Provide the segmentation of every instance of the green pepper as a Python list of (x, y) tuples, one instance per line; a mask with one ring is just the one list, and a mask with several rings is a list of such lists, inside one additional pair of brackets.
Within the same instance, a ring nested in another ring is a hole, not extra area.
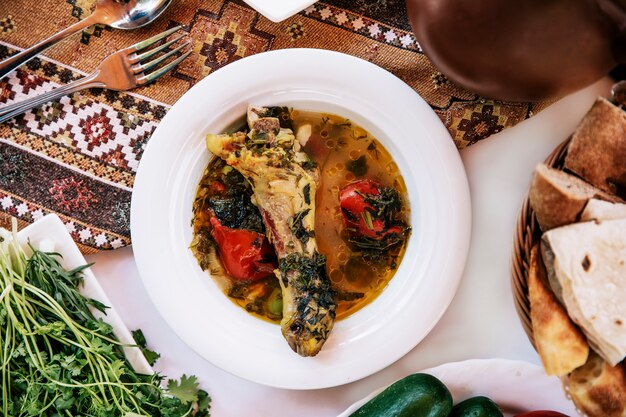
[(477, 396), (465, 400), (455, 405), (450, 413), (449, 417), (503, 417), (503, 414), (498, 405), (488, 398), (483, 396)]
[(352, 414), (351, 417), (447, 417), (452, 408), (452, 397), (445, 385), (439, 380), (431, 375), (418, 373), (410, 375), (392, 384)]

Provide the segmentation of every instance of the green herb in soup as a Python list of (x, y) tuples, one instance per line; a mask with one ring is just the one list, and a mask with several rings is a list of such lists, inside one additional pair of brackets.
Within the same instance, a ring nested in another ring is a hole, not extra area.
[[(403, 255), (409, 233), (407, 193), (402, 176), (388, 151), (364, 129), (345, 119), (334, 115), (294, 110), (284, 107), (272, 107), (264, 117), (276, 117), (282, 129), (292, 129), (298, 142), (309, 159), (301, 163), (304, 169), (317, 170), (319, 177), (318, 190), (311, 190), (308, 182), (300, 191), (307, 205), (314, 204), (315, 210), (314, 229), (310, 230), (302, 223), (310, 209), (306, 208), (291, 215), (288, 220), (290, 232), (303, 246), (314, 236), (320, 256), (314, 268), (323, 268), (329, 278), (338, 319), (346, 317), (372, 301), (383, 289), (394, 275)], [(254, 315), (275, 322), (283, 318), (283, 302), (279, 276), (290, 258), (278, 261), (261, 214), (254, 200), (252, 183), (221, 159), (216, 158), (211, 161), (200, 182), (194, 204), (194, 238), (191, 247), (202, 268), (207, 269), (230, 299)], [(248, 136), (246, 144), (260, 154), (267, 149), (267, 138), (256, 133), (253, 140)]]

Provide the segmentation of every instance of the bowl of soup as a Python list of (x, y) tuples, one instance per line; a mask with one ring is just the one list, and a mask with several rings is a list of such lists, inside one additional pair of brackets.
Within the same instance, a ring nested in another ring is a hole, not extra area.
[[(213, 74), (189, 90), (164, 118), (147, 146), (136, 178), (131, 213), (132, 244), (143, 284), (162, 316), (182, 340), (213, 364), (241, 377), (270, 386), (297, 389), (324, 388), (357, 380), (383, 368), (413, 349), (438, 321), (455, 294), (464, 266), (470, 238), (470, 208), (467, 181), (457, 150), (439, 118), (413, 90), (390, 73), (366, 61), (333, 52), (314, 50), (285, 50), (261, 54), (241, 60)], [(309, 320), (327, 323), (323, 332), (324, 345), (312, 355), (303, 355), (289, 343), (290, 332), (302, 333)], [(284, 327), (286, 292), (297, 288), (293, 310), (301, 312), (300, 322)], [(249, 108), (270, 109), (261, 116), (278, 125), (268, 131), (250, 126)], [(290, 269), (316, 284), (305, 287), (286, 278)], [(217, 143), (224, 145), (219, 156), (208, 150)], [(297, 204), (268, 202), (288, 199), (291, 192)], [(284, 259), (315, 266), (310, 270)], [(271, 168), (270, 180), (262, 173)]]

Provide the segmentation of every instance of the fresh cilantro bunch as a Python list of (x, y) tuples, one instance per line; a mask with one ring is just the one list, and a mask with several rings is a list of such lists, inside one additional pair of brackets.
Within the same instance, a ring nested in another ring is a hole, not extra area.
[[(125, 358), (121, 343), (115, 338), (111, 326), (93, 316), (89, 307), (105, 312), (106, 307), (97, 301), (86, 298), (77, 290), (82, 281), (82, 271), (86, 266), (70, 271), (64, 270), (58, 260), (61, 255), (33, 250), (33, 254), (28, 258), (13, 237), (5, 235), (0, 240), (0, 414), (4, 417), (39, 416), (59, 417), (64, 416), (125, 417), (151, 416), (158, 417), (209, 416), (210, 398), (206, 392), (199, 389), (196, 376), (183, 376), (179, 381), (169, 380), (165, 389), (160, 386), (164, 377), (158, 374), (146, 375), (136, 373)], [(145, 339), (141, 332), (134, 332), (150, 363), (158, 359), (158, 354), (145, 349)]]

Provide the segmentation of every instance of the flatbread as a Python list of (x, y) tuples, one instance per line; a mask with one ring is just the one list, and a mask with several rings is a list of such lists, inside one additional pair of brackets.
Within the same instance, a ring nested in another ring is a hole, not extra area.
[(626, 417), (626, 375), (622, 364), (612, 367), (592, 352), (586, 364), (572, 372), (565, 381), (572, 399), (577, 407), (581, 411), (588, 417)]
[(598, 353), (612, 366), (621, 361), (626, 355), (626, 219), (599, 222), (588, 222), (575, 224), (554, 229), (544, 234), (544, 242), (548, 244), (554, 256), (554, 274), (560, 285), (564, 304), (572, 320), (579, 325), (592, 345), (598, 349)]
[(587, 203), (580, 217), (581, 222), (594, 220), (599, 221), (621, 219), (626, 219), (626, 204), (614, 203), (597, 199), (590, 199)]
[(570, 318), (564, 308), (557, 300), (545, 281), (545, 270), (543, 266), (537, 244), (531, 250), (528, 284), (530, 306), (530, 315), (535, 345), (547, 374), (561, 376), (566, 375), (587, 362), (589, 347), (582, 333)]
[(548, 283), (551, 288), (553, 293), (556, 297), (561, 305), (565, 305), (563, 298), (561, 285), (556, 276), (554, 268), (554, 254), (551, 249), (550, 245), (544, 233), (541, 241), (541, 245), (542, 257), (547, 273)]

